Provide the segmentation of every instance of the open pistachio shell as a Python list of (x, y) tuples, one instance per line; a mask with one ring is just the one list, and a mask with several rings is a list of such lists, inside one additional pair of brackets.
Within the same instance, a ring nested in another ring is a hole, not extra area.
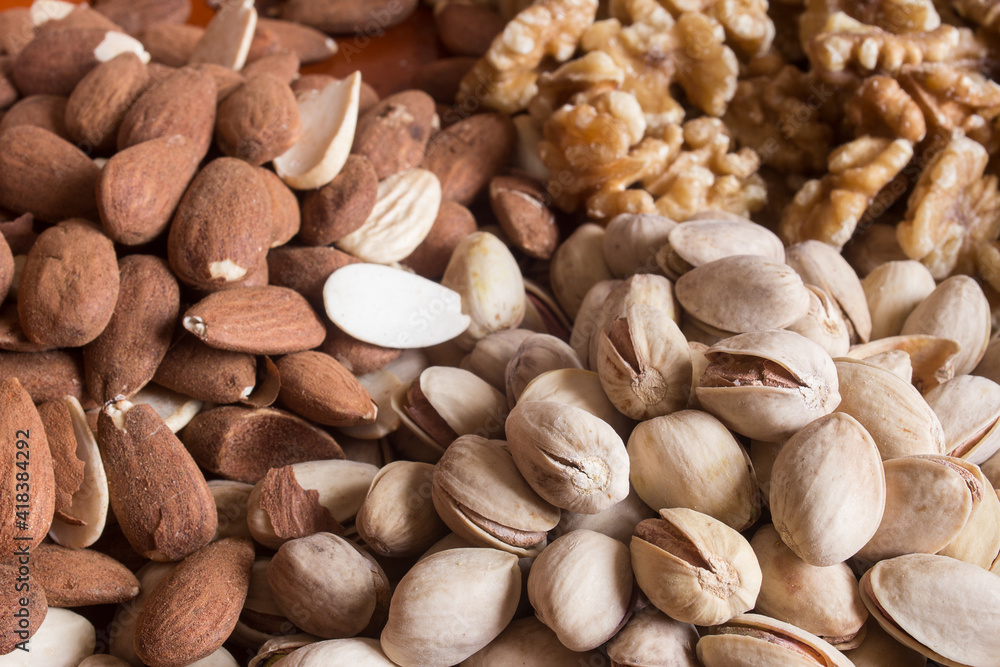
[(904, 352), (910, 357), (911, 381), (920, 392), (924, 393), (955, 376), (954, 363), (960, 348), (958, 343), (952, 340), (933, 336), (915, 334), (903, 336), (894, 336), (873, 341), (869, 343), (852, 346), (845, 356), (851, 358), (874, 363), (874, 357), (892, 352)]
[(460, 368), (471, 372), (488, 382), (494, 387), (500, 390), (505, 390), (506, 382), (506, 368), (509, 361), (524, 340), (534, 332), (521, 328), (495, 332), (479, 340), (473, 348), (461, 361)]
[(608, 398), (602, 386), (597, 372), (574, 369), (561, 369), (544, 373), (533, 380), (520, 395), (518, 403), (549, 400), (568, 404), (582, 409), (610, 424), (623, 440), (627, 440), (635, 425), (634, 421), (617, 410)]
[(925, 334), (953, 340), (959, 344), (960, 350), (955, 361), (955, 374), (969, 374), (984, 356), (989, 340), (991, 328), (990, 307), (981, 287), (973, 278), (963, 275), (957, 275), (945, 280), (925, 299), (908, 316), (901, 331), (902, 335)]
[(737, 255), (755, 255), (776, 263), (783, 263), (785, 259), (784, 247), (779, 237), (766, 228), (747, 219), (738, 220), (707, 218), (687, 221), (672, 228), (669, 232), (666, 242), (657, 253), (657, 261), (667, 276), (675, 280), (683, 274), (692, 269), (722, 258)]
[(1000, 577), (974, 565), (941, 555), (911, 554), (881, 561), (864, 574), (860, 582), (863, 601), (883, 629), (899, 642), (948, 667), (965, 667), (995, 665), (1000, 651)]
[(667, 667), (699, 667), (694, 650), (698, 640), (698, 632), (693, 625), (679, 622), (667, 616), (654, 607), (648, 607), (634, 615), (607, 645), (607, 651), (612, 663), (612, 667)]
[(1000, 502), (995, 494), (989, 492), (990, 484), (979, 467), (964, 460), (951, 458), (949, 462), (963, 469), (976, 482), (970, 486), (975, 494), (978, 488), (983, 489), (981, 501), (974, 508), (962, 530), (947, 546), (938, 551), (938, 554), (948, 556), (974, 564), (989, 570), (1000, 552)]
[(888, 665), (895, 667), (925, 667), (928, 658), (918, 652), (905, 646), (885, 632), (877, 622), (869, 616), (869, 620), (865, 624), (863, 640), (856, 648), (844, 651), (845, 656), (852, 661), (856, 667), (884, 667)]
[(817, 286), (831, 295), (843, 311), (853, 328), (852, 342), (867, 342), (871, 336), (872, 323), (865, 293), (860, 280), (854, 270), (836, 248), (820, 241), (810, 240), (793, 245), (786, 249), (786, 261), (802, 278), (805, 283)]
[(424, 551), (447, 532), (447, 528), (438, 515), (429, 497), (435, 467), (427, 463), (412, 461), (395, 461), (381, 468), (375, 476), (356, 518), (356, 526), (359, 534), (371, 550), (378, 555), (390, 557), (414, 556)]
[(697, 656), (704, 667), (744, 667), (748, 665), (780, 665), (784, 667), (852, 667), (852, 663), (839, 651), (820, 638), (791, 624), (757, 614), (743, 614), (720, 626), (712, 629), (698, 641)]
[(675, 321), (679, 320), (679, 313), (675, 304), (673, 284), (663, 276), (651, 274), (637, 274), (623, 281), (614, 288), (596, 311), (593, 322), (593, 331), (589, 338), (585, 361), (591, 370), (598, 370), (598, 362), (601, 334), (618, 318), (626, 316), (630, 308), (635, 305), (644, 305), (661, 310), (666, 316)]
[(831, 296), (821, 289), (812, 285), (805, 286), (809, 292), (809, 309), (803, 317), (787, 327), (788, 330), (798, 333), (817, 343), (833, 357), (841, 356), (847, 353), (850, 346), (850, 330), (845, 320), (844, 315)]
[(968, 375), (960, 375), (925, 394), (926, 401), (939, 417), (945, 434), (945, 449), (949, 455), (963, 458), (974, 464), (982, 464), (1000, 449), (1000, 429), (997, 424), (1000, 417), (1000, 385), (983, 377)]
[(505, 389), (509, 407), (513, 407), (524, 388), (536, 377), (544, 372), (566, 368), (583, 369), (583, 364), (576, 352), (565, 342), (551, 335), (535, 333), (526, 338), (511, 357), (505, 370)]

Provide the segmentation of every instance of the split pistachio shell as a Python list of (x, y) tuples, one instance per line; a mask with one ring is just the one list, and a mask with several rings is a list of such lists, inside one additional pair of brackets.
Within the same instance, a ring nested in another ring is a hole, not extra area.
[(665, 244), (671, 230), (678, 226), (676, 222), (664, 216), (653, 214), (622, 213), (608, 222), (603, 239), (603, 249), (605, 261), (612, 274), (618, 277), (623, 278), (639, 273), (655, 273), (660, 271), (656, 257), (657, 249)]
[(616, 636), (607, 644), (607, 651), (614, 667), (700, 667), (695, 655), (695, 649), (698, 639), (698, 632), (693, 625), (680, 622), (670, 618), (654, 607), (648, 607), (634, 615)]
[(629, 495), (622, 501), (596, 514), (584, 514), (565, 511), (561, 513), (559, 524), (552, 531), (552, 536), (557, 537), (579, 529), (586, 529), (601, 533), (627, 544), (630, 542), (635, 526), (642, 520), (656, 517), (657, 513), (640, 499), (634, 488), (630, 488)]
[(370, 549), (378, 555), (390, 557), (402, 557), (419, 555), (447, 533), (447, 527), (436, 512), (430, 498), (434, 466), (427, 463), (411, 461), (395, 461), (381, 468), (375, 476), (356, 518), (356, 526), (359, 534)]
[(418, 561), (396, 586), (390, 605), (388, 620), (381, 634), (381, 646), (387, 657), (402, 667), (445, 667), (461, 662), (486, 646), (504, 629), (513, 617), (521, 592), (521, 574), (516, 556), (495, 549), (459, 548), (440, 552)]
[(626, 311), (624, 315), (611, 321), (600, 335), (598, 345), (597, 370), (606, 394), (618, 410), (633, 419), (642, 420), (674, 412), (686, 406), (691, 386), (691, 363), (687, 342), (677, 325), (663, 309), (634, 303)]
[(864, 627), (864, 638), (860, 645), (853, 649), (844, 651), (845, 656), (852, 661), (856, 667), (884, 667), (888, 665), (895, 667), (924, 667), (927, 662), (927, 658), (916, 651), (904, 645), (886, 633), (876, 621), (870, 617)]
[(582, 369), (583, 365), (578, 355), (566, 342), (551, 335), (535, 333), (526, 338), (511, 357), (505, 370), (505, 388), (509, 406), (513, 407), (526, 386), (536, 377), (547, 371), (568, 368)]
[(913, 260), (887, 262), (876, 268), (861, 281), (872, 320), (871, 340), (875, 340), (898, 335), (906, 319), (915, 307), (936, 289), (936, 282), (928, 269), (920, 262)]
[(712, 333), (722, 335), (784, 328), (802, 318), (809, 309), (809, 295), (799, 275), (789, 266), (752, 255), (736, 255), (710, 262), (690, 271), (679, 278), (676, 285), (676, 295), (685, 312), (701, 327)]
[(614, 276), (604, 258), (604, 240), (606, 232), (602, 226), (592, 223), (585, 223), (577, 228), (555, 251), (550, 264), (550, 283), (555, 296), (563, 310), (570, 318), (576, 321), (585, 297), (590, 289), (599, 282), (612, 279)]
[(721, 422), (707, 413), (693, 409), (641, 422), (632, 433), (627, 446), (630, 462), (631, 480), (639, 496), (651, 507), (663, 508), (686, 507), (711, 516), (738, 531), (746, 529), (756, 521), (760, 513), (760, 494), (748, 457), (741, 446)]
[(788, 330), (798, 333), (817, 343), (833, 357), (844, 356), (850, 347), (850, 330), (840, 309), (830, 295), (820, 288), (807, 284), (810, 305), (806, 314), (799, 320), (787, 327)]
[(630, 616), (633, 599), (633, 577), (628, 548), (621, 542), (605, 535), (587, 530), (577, 530), (558, 538), (535, 559), (526, 583), (528, 596), (537, 617), (555, 632), (561, 643), (575, 651), (589, 651), (603, 645), (621, 628)]
[(707, 352), (709, 364), (702, 374), (696, 394), (703, 408), (736, 432), (754, 439), (773, 441), (786, 439), (810, 422), (833, 411), (840, 402), (836, 369), (830, 356), (816, 343), (798, 334), (782, 330), (773, 330), (738, 335), (724, 340), (712, 346)]
[(841, 400), (837, 410), (858, 420), (875, 441), (883, 460), (918, 454), (943, 454), (945, 445), (943, 428), (937, 416), (917, 390), (887, 369), (862, 361), (842, 357), (835, 362), (840, 382)]
[(395, 663), (388, 659), (383, 652), (377, 640), (365, 638), (345, 638), (311, 643), (296, 650), (280, 661), (281, 667), (325, 667), (331, 665), (351, 665), (355, 667), (394, 667)]
[(995, 665), (1000, 650), (1000, 577), (968, 563), (940, 555), (910, 554), (879, 562), (861, 577), (860, 585), (863, 599), (871, 614), (888, 634), (905, 645), (944, 665), (956, 667)]
[(945, 280), (911, 312), (904, 324), (900, 334), (925, 334), (953, 340), (959, 344), (960, 350), (955, 361), (955, 374), (968, 374), (975, 368), (984, 355), (990, 338), (991, 326), (990, 306), (979, 284), (970, 276), (958, 275)]
[(820, 638), (791, 624), (757, 614), (743, 614), (720, 626), (712, 629), (698, 641), (697, 656), (704, 667), (744, 667), (748, 665), (780, 665), (784, 667), (852, 667), (852, 663), (839, 651)]
[(904, 381), (912, 384), (913, 376), (913, 369), (911, 359), (907, 353), (899, 350), (891, 350), (884, 352), (863, 359), (868, 363), (884, 368)]
[(775, 461), (771, 476), (770, 505), (774, 525), (786, 545), (805, 562), (820, 567), (835, 565), (848, 559), (864, 546), (875, 533), (883, 516), (886, 494), (886, 483), (879, 452), (872, 438), (858, 421), (849, 415), (837, 412), (816, 420), (794, 435), (782, 448)]
[(994, 564), (1000, 551), (1000, 502), (995, 494), (989, 491), (990, 484), (978, 466), (959, 459), (950, 459), (949, 462), (965, 470), (975, 481), (971, 486), (983, 489), (982, 500), (973, 510), (961, 532), (947, 546), (940, 550), (938, 554), (962, 560), (989, 570)]
[(691, 220), (675, 226), (670, 230), (667, 241), (657, 253), (657, 261), (667, 276), (675, 279), (692, 269), (726, 257), (738, 255), (755, 255), (779, 264), (785, 261), (784, 247), (780, 239), (770, 230), (747, 219), (707, 219)]
[(682, 622), (705, 626), (716, 625), (753, 608), (760, 589), (762, 574), (750, 544), (741, 534), (709, 516), (684, 508), (660, 509), (660, 518), (646, 520), (637, 525), (631, 544), (632, 565), (636, 580), (642, 591), (656, 607), (672, 618)]
[(579, 313), (574, 320), (569, 342), (583, 361), (589, 362), (589, 351), (592, 337), (599, 333), (599, 319), (603, 320), (604, 316), (602, 310), (612, 291), (624, 282), (621, 280), (603, 280), (595, 284), (587, 293), (579, 309)]
[(541, 498), (521, 476), (506, 443), (474, 436), (463, 436), (452, 443), (434, 468), (431, 498), (439, 515), (453, 531), (473, 544), (492, 547), (513, 553), (520, 557), (537, 555), (547, 542), (547, 534), (559, 521), (560, 511)]
[(550, 400), (578, 407), (601, 419), (612, 426), (623, 440), (627, 440), (634, 426), (635, 422), (618, 411), (610, 401), (602, 387), (598, 373), (586, 370), (570, 369), (561, 369), (544, 373), (533, 380), (524, 390), (518, 400), (519, 403)]
[(1000, 453), (993, 456), (984, 463), (982, 464), (981, 469), (983, 473), (989, 480), (992, 484), (994, 488), (1000, 488)]
[(488, 335), (478, 341), (470, 352), (462, 359), (460, 367), (475, 374), (499, 390), (505, 390), (506, 384), (506, 368), (510, 359), (527, 337), (534, 333), (522, 328), (499, 331)]
[(494, 667), (500, 665), (517, 665), (521, 667), (578, 667), (582, 665), (599, 664), (603, 663), (603, 658), (598, 651), (576, 652), (564, 646), (554, 632), (535, 617), (526, 617), (512, 621), (503, 632), (484, 648), (461, 663), (462, 667)]
[(643, 305), (658, 309), (671, 319), (677, 321), (678, 315), (673, 294), (673, 287), (670, 281), (662, 276), (650, 274), (638, 274), (623, 281), (612, 290), (596, 312), (593, 321), (594, 329), (589, 338), (586, 357), (587, 365), (591, 370), (598, 370), (598, 358), (601, 335), (617, 318), (626, 317), (629, 309), (635, 305)]
[(455, 248), (441, 281), (442, 285), (453, 290), (461, 295), (461, 309), (472, 321), (457, 342), (468, 351), (476, 342), (489, 334), (499, 330), (516, 328), (524, 317), (526, 300), (524, 284), (519, 266), (507, 246), (495, 236), (487, 232), (475, 232), (465, 237)]
[(795, 625), (820, 637), (840, 650), (856, 647), (863, 638), (862, 629), (869, 614), (860, 599), (857, 578), (848, 566), (843, 563), (828, 567), (818, 567), (807, 564), (795, 555), (782, 541), (773, 525), (767, 524), (758, 529), (750, 541), (762, 570), (763, 581), (755, 608), (758, 612)]
[(895, 336), (872, 341), (866, 344), (852, 346), (848, 352), (847, 357), (881, 365), (877, 358), (888, 353), (903, 352), (910, 357), (911, 376), (909, 380), (922, 394), (955, 377), (955, 363), (960, 346), (953, 340), (932, 336), (918, 335)]
[(629, 491), (629, 462), (624, 443), (610, 425), (582, 409), (552, 401), (532, 401), (515, 406), (506, 422), (506, 433), (514, 460), (525, 479), (540, 496), (557, 507), (575, 512), (597, 513), (624, 499)]
[(982, 464), (1000, 449), (1000, 430), (997, 425), (1000, 414), (1000, 385), (983, 377), (962, 374), (926, 393), (925, 399), (940, 419), (945, 435), (945, 449), (949, 455), (963, 458), (973, 464)]
[(72, 548), (85, 548), (95, 543), (103, 533), (107, 517), (110, 499), (107, 480), (103, 463), (95, 435), (88, 424), (86, 416), (78, 400), (70, 395), (63, 399), (68, 409), (77, 445), (76, 457), (84, 463), (83, 478), (79, 489), (74, 492), (67, 513), (81, 523), (63, 521), (58, 515), (53, 518), (48, 535), (58, 544)]
[(853, 329), (852, 342), (867, 342), (871, 336), (872, 323), (865, 293), (860, 280), (855, 272), (837, 249), (823, 242), (812, 240), (793, 245), (786, 249), (786, 261), (801, 277), (806, 284), (815, 285), (830, 294), (840, 307)]

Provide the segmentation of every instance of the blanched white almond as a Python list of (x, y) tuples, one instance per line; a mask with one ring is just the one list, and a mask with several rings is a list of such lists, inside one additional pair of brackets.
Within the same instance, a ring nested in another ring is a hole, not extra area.
[(76, 7), (75, 3), (69, 2), (62, 0), (36, 0), (31, 4), (30, 11), (30, 16), (32, 24), (37, 28), (47, 22), (62, 19), (68, 16)]
[(206, 27), (205, 31), (197, 43), (189, 60), (189, 64), (199, 64), (204, 63), (220, 65), (237, 71), (241, 70), (246, 62), (257, 23), (257, 14), (253, 0), (238, 0), (222, 3), (219, 10)]

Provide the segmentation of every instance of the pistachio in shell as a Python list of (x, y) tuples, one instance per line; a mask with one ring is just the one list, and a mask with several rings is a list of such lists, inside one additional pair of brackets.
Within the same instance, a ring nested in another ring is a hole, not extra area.
[(737, 255), (755, 255), (776, 263), (783, 263), (785, 259), (784, 247), (779, 237), (765, 227), (757, 224), (748, 219), (731, 219), (715, 216), (689, 220), (670, 229), (666, 243), (661, 246), (656, 256), (657, 263), (668, 277), (675, 280), (692, 269), (722, 258)]
[(930, 271), (918, 260), (888, 261), (877, 267), (862, 280), (862, 284), (872, 321), (871, 341), (899, 335), (906, 319), (915, 307), (936, 289), (936, 283)]
[(650, 666), (699, 667), (695, 652), (699, 634), (693, 625), (677, 621), (667, 616), (654, 607), (647, 607), (641, 611), (633, 615), (626, 624), (607, 645), (607, 651), (612, 663), (612, 667), (645, 667)]
[(924, 398), (940, 419), (945, 434), (945, 449), (948, 455), (963, 458), (974, 464), (982, 464), (1000, 449), (1000, 430), (997, 425), (1000, 414), (1000, 385), (986, 378), (972, 375), (960, 375), (931, 390)]
[(960, 533), (946, 546), (936, 553), (948, 556), (974, 564), (986, 569), (992, 569), (1000, 552), (1000, 501), (995, 493), (990, 493), (990, 483), (979, 467), (961, 459), (949, 458), (948, 462), (964, 470), (975, 482), (970, 488), (974, 494), (979, 488), (983, 489), (981, 501), (974, 508)]
[(479, 340), (468, 354), (461, 361), (460, 368), (471, 372), (485, 380), (494, 387), (500, 390), (505, 390), (506, 382), (506, 368), (509, 361), (525, 339), (534, 333), (522, 328), (517, 329), (508, 329), (492, 333)]
[(622, 213), (610, 220), (606, 226), (603, 241), (604, 258), (612, 274), (617, 277), (624, 278), (639, 273), (655, 273), (660, 271), (657, 261), (657, 249), (662, 247), (667, 241), (669, 234), (678, 224), (670, 218), (660, 215), (648, 213)]
[(955, 360), (955, 373), (960, 375), (972, 372), (984, 355), (989, 341), (991, 330), (991, 311), (989, 303), (982, 289), (975, 279), (964, 275), (956, 275), (945, 280), (909, 314), (901, 330), (902, 335), (923, 334), (954, 340), (959, 344), (960, 350)]
[(636, 525), (643, 520), (656, 517), (657, 513), (641, 500), (634, 488), (630, 488), (629, 495), (622, 501), (596, 514), (584, 514), (565, 511), (561, 513), (559, 524), (550, 533), (552, 537), (558, 537), (578, 529), (586, 529), (601, 533), (627, 544), (630, 542)]
[[(310, 643), (295, 650), (279, 661), (283, 667), (324, 667), (328, 665), (353, 665), (357, 667), (394, 667), (395, 663), (386, 657), (377, 640), (360, 637), (336, 639)], [(263, 664), (271, 665), (275, 663), (268, 662)]]
[(872, 323), (865, 293), (859, 277), (847, 261), (835, 247), (819, 241), (809, 240), (789, 246), (786, 250), (786, 261), (802, 278), (803, 282), (819, 287), (828, 293), (838, 304), (852, 328), (852, 342), (867, 342), (871, 336)]
[(541, 374), (528, 385), (518, 399), (519, 403), (550, 400), (568, 404), (583, 409), (611, 425), (623, 440), (627, 440), (635, 425), (634, 421), (617, 410), (608, 398), (601, 384), (598, 373), (592, 371), (575, 369), (560, 369)]
[(885, 359), (887, 354), (902, 352), (909, 356), (910, 377), (907, 381), (923, 394), (954, 377), (955, 373), (954, 363), (960, 348), (958, 343), (953, 340), (926, 335), (915, 334), (895, 336), (874, 340), (870, 343), (852, 346), (845, 356), (879, 365), (886, 365), (879, 360)]
[(780, 665), (784, 667), (852, 667), (852, 663), (839, 651), (820, 638), (791, 624), (756, 613), (741, 615), (724, 624), (711, 629), (698, 641), (697, 656), (704, 667), (735, 667), (743, 665)]
[(551, 259), (549, 277), (553, 292), (559, 304), (567, 315), (575, 321), (588, 292), (593, 286), (602, 281), (610, 280), (615, 278), (604, 257), (604, 240), (606, 232), (602, 226), (592, 223), (585, 223), (579, 227), (559, 245)]
[[(592, 370), (597, 370), (601, 333), (607, 329), (616, 318), (626, 317), (630, 308), (635, 305), (645, 305), (662, 311), (666, 316), (675, 321), (679, 320), (679, 312), (675, 304), (673, 284), (663, 276), (651, 274), (637, 274), (619, 283), (608, 293), (607, 297), (596, 309), (592, 321), (593, 329), (587, 342), (586, 357), (587, 366)], [(571, 338), (571, 345), (575, 346)]]
[(579, 308), (579, 312), (575, 317), (569, 340), (570, 344), (584, 362), (589, 362), (589, 352), (591, 345), (591, 340), (600, 330), (605, 317), (602, 311), (605, 303), (614, 289), (624, 282), (620, 280), (602, 280), (592, 286), (585, 296)]
[(437, 514), (430, 497), (434, 466), (427, 463), (412, 461), (395, 461), (381, 468), (373, 479), (364, 501), (356, 517), (356, 528), (367, 546), (378, 555), (390, 557), (404, 557), (418, 555), (447, 533), (447, 527)]
[(598, 650), (583, 652), (574, 651), (566, 647), (552, 630), (536, 618), (532, 616), (513, 620), (506, 629), (484, 648), (461, 663), (463, 667), (493, 667), (497, 665), (517, 665), (525, 667), (577, 667), (581, 665), (598, 664), (603, 663), (603, 657)]
[(583, 365), (578, 355), (565, 341), (548, 334), (534, 333), (526, 338), (511, 357), (505, 370), (505, 388), (509, 406), (513, 407), (524, 388), (537, 376), (547, 371), (568, 368), (582, 369)]
[(895, 667), (924, 667), (927, 662), (927, 658), (916, 651), (905, 646), (887, 634), (875, 620), (869, 616), (869, 620), (865, 623), (864, 638), (856, 648), (843, 651), (845, 655), (857, 667), (884, 667), (889, 664)]
[(842, 312), (833, 299), (826, 291), (812, 285), (805, 286), (809, 292), (809, 309), (803, 317), (787, 327), (788, 330), (801, 334), (817, 343), (833, 357), (843, 356), (850, 348), (850, 330)]

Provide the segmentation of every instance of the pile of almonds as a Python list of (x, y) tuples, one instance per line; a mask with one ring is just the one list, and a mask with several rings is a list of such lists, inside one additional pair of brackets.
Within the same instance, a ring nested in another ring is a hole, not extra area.
[[(768, 227), (727, 211), (703, 210), (685, 220), (628, 212), (599, 225), (550, 207), (554, 184), (537, 179), (535, 142), (508, 115), (453, 103), (462, 78), (504, 33), (506, 15), (527, 21), (524, 2), (440, 1), (432, 17), (449, 57), (420, 66), (415, 87), (379, 97), (380, 82), (299, 71), (419, 13), (413, 0), (224, 0), (205, 29), (189, 25), (190, 0), (99, 0), (93, 5), (37, 0), (30, 7), (0, 10), (0, 607), (0, 666), (543, 665), (677, 666), (778, 665), (825, 666), (1000, 666), (1000, 352), (990, 303), (978, 279), (960, 274), (938, 282), (923, 264), (868, 248), (851, 259), (819, 240), (786, 245)], [(326, 34), (354, 33), (338, 44)]]

